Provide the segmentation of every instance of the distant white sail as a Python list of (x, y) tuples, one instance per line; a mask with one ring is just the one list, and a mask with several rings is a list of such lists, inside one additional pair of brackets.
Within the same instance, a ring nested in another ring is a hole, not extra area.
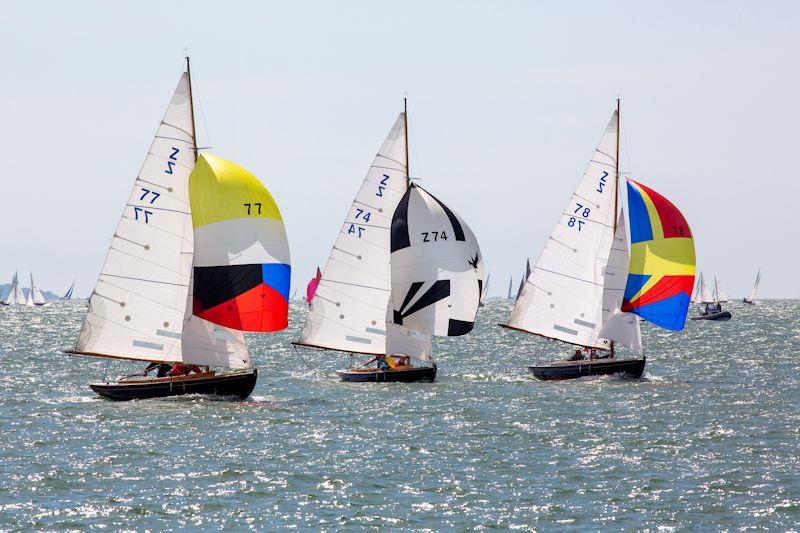
[(21, 305), (25, 304), (26, 299), (21, 287), (20, 288), (17, 271), (16, 273), (15, 271), (9, 291), (9, 292), (4, 300), (0, 303), (3, 305)]
[(604, 272), (612, 242), (616, 184), (617, 115), (615, 111), (585, 172), (538, 259), (508, 320), (508, 326), (532, 333), (586, 347), (609, 348), (609, 342), (599, 336), (602, 320)]
[(621, 311), (626, 286), (630, 263), (630, 256), (626, 224), (624, 213), (621, 212), (604, 276), (603, 307), (603, 325), (600, 332), (601, 337), (627, 346), (641, 355), (643, 351), (639, 321), (638, 317), (634, 314)]
[(33, 299), (33, 279), (31, 275), (31, 283), (29, 287), (29, 289), (25, 297), (25, 305), (31, 307), (35, 305)]
[(407, 177), (405, 130), (406, 114), (400, 113), (370, 168), (351, 206), (334, 245), (313, 299), (298, 344), (358, 353), (387, 354), (386, 314), (390, 296), (390, 226), (393, 213), (407, 189)]
[(32, 304), (39, 306), (46, 304), (46, 300), (36, 284), (33, 276), (31, 272), (30, 277), (31, 284)]
[(512, 293), (513, 279), (513, 277), (510, 277), (509, 282), (507, 294), (507, 300), (511, 300), (515, 298), (514, 297)]
[(761, 272), (759, 268), (755, 282), (753, 288), (746, 299), (743, 300), (747, 303), (755, 303), (761, 277)]
[(485, 283), (484, 284), (480, 302), (482, 306), (485, 302), (488, 295), (488, 291), (490, 279), (490, 274), (487, 274)]
[(714, 296), (715, 300), (721, 303), (726, 303), (730, 301), (729, 297), (721, 287), (715, 275), (715, 283)]
[(702, 271), (701, 270), (700, 277), (700, 299), (699, 303), (715, 303), (716, 301), (714, 296), (709, 288), (705, 282)]
[(472, 330), (482, 291), (483, 277), (483, 265), (481, 253), (475, 235), (461, 217), (428, 192), (412, 183), (395, 210), (391, 225), (391, 290), (393, 306), (393, 323), (427, 335), (450, 336), (464, 335)]

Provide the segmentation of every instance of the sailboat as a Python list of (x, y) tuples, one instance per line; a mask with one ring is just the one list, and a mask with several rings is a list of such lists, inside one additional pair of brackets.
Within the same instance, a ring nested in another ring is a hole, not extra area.
[(743, 303), (753, 305), (757, 304), (756, 298), (761, 278), (761, 272), (759, 267), (753, 288), (747, 297), (743, 298)]
[(727, 294), (721, 287), (716, 276), (715, 275), (714, 281), (715, 279), (715, 283), (714, 296), (716, 301), (720, 303), (726, 303), (730, 302), (730, 298)]
[[(619, 153), (619, 100), (616, 109), (584, 174), (524, 285), (522, 292), (504, 327), (556, 340), (577, 347), (571, 359), (528, 366), (535, 377), (546, 380), (579, 378), (583, 376), (621, 373), (640, 378), (645, 366), (638, 316), (665, 329), (678, 330), (683, 328), (694, 282), (694, 246), (688, 224), (675, 206), (658, 193), (632, 180), (627, 180), (628, 217), (631, 230), (630, 249), (624, 212), (618, 213)], [(637, 354), (627, 359), (617, 358), (616, 343), (628, 346)], [(588, 360), (581, 350), (591, 352)]]
[(514, 300), (515, 298), (513, 292), (512, 294), (513, 281), (513, 277), (514, 276), (510, 277), (509, 282), (507, 294), (507, 300)]
[(36, 284), (32, 273), (30, 273), (30, 283), (29, 298), (31, 302), (31, 305), (39, 306), (43, 306), (47, 304), (46, 300), (40, 290)]
[(311, 278), (307, 286), (306, 291), (306, 303), (310, 304), (313, 299), (317, 289), (319, 282), (322, 277), (322, 273), (317, 266), (315, 277)]
[(5, 306), (18, 305), (24, 305), (26, 302), (26, 298), (22, 289), (19, 284), (18, 275), (15, 271), (9, 291), (5, 299), (1, 300), (0, 304)]
[(481, 307), (485, 305), (485, 302), (488, 296), (488, 292), (490, 279), (490, 274), (487, 274), (484, 286), (482, 291), (480, 300), (479, 305)]
[[(437, 369), (432, 353), (432, 335), (454, 336), (466, 334), (472, 329), (482, 290), (482, 260), (474, 235), (459, 216), (434, 196), (409, 180), (407, 114), (404, 101), (404, 109), (395, 122), (361, 185), (333, 247), (310, 307), (305, 325), (296, 346), (345, 352), (351, 355), (351, 366), (337, 372), (341, 380), (352, 382), (401, 382), (434, 381)], [(374, 357), (353, 368), (352, 358), (356, 355)], [(366, 366), (375, 361), (379, 368)]]
[(531, 273), (530, 258), (526, 258), (526, 264), (525, 275), (521, 278), (517, 293), (515, 299), (515, 301), (519, 299), (521, 293), (526, 281)]
[[(700, 293), (699, 300), (695, 302), (700, 304), (698, 315), (691, 318), (691, 320), (701, 320), (724, 321), (729, 320), (732, 316), (730, 312), (722, 310), (721, 304), (717, 299), (715, 290), (714, 293), (709, 289), (701, 271), (699, 284), (700, 286)], [(716, 285), (716, 277), (715, 279), (715, 287)]]
[(70, 286), (63, 296), (59, 299), (62, 300), (70, 300), (72, 299), (75, 287), (76, 280), (73, 280), (72, 284)]
[[(90, 383), (91, 390), (110, 400), (127, 400), (201, 393), (245, 398), (254, 390), (258, 371), (253, 367), (243, 331), (275, 331), (287, 328), (290, 275), (289, 249), (282, 218), (273, 198), (256, 177), (235, 164), (209, 154), (197, 154), (189, 61), (186, 57), (186, 66), (138, 175), (115, 233), (98, 281), (89, 300), (89, 307), (80, 336), (70, 354), (152, 363), (147, 370), (123, 377), (115, 382)], [(148, 372), (158, 368), (158, 377), (148, 377)], [(231, 369), (218, 374), (212, 367)]]

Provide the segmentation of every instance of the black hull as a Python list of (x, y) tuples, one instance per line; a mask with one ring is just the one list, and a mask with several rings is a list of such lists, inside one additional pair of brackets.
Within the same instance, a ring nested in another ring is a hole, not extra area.
[(404, 383), (419, 382), (433, 382), (435, 379), (437, 367), (433, 366), (431, 367), (418, 367), (406, 370), (394, 370), (382, 371), (378, 370), (360, 371), (337, 371), (342, 382), (400, 382)]
[(621, 373), (633, 378), (640, 378), (645, 368), (646, 358), (628, 360), (606, 359), (575, 361), (561, 361), (528, 367), (529, 371), (537, 378), (541, 380), (561, 380), (574, 379), (589, 376), (609, 375)]
[(732, 317), (731, 313), (727, 311), (722, 311), (724, 312), (715, 313), (707, 315), (702, 315), (691, 317), (691, 320), (703, 320), (722, 321), (726, 321), (731, 319)]
[(246, 398), (253, 392), (257, 379), (257, 369), (246, 371), (207, 376), (183, 376), (171, 378), (155, 378), (151, 380), (141, 380), (128, 382), (104, 383), (93, 383), (89, 385), (92, 390), (101, 396), (110, 400), (121, 401), (167, 397), (191, 394), (197, 394), (227, 396), (236, 396), (242, 399)]

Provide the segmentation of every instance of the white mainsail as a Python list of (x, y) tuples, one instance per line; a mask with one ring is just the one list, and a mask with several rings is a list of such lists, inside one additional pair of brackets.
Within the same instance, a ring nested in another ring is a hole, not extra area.
[(753, 288), (749, 294), (747, 298), (744, 299), (744, 302), (749, 303), (755, 303), (761, 277), (761, 272), (759, 268), (755, 282)]
[(309, 310), (305, 326), (297, 344), (358, 353), (387, 354), (386, 318), (390, 295), (390, 227), (393, 213), (407, 189), (407, 174), (405, 128), (406, 114), (401, 112), (373, 162), (352, 204), (333, 247)]
[(621, 311), (626, 286), (630, 263), (630, 256), (626, 224), (624, 213), (621, 212), (604, 276), (603, 305), (603, 325), (599, 333), (601, 337), (627, 346), (641, 355), (643, 350), (639, 320), (635, 314)]
[(721, 287), (715, 275), (715, 283), (714, 296), (715, 300), (721, 303), (725, 303), (729, 302), (730, 298)]
[(485, 282), (483, 288), (480, 301), (480, 302), (482, 306), (485, 302), (487, 297), (488, 297), (488, 293), (490, 278), (490, 274), (487, 274)]
[(714, 296), (709, 288), (705, 282), (702, 271), (701, 270), (700, 277), (700, 298), (699, 302), (704, 304), (709, 303), (715, 303), (716, 301)]
[(30, 275), (31, 287), (30, 292), (32, 296), (32, 304), (39, 306), (46, 304), (46, 300), (38, 287), (35, 282), (32, 273)]
[(26, 295), (25, 296), (25, 300), (24, 304), (29, 307), (35, 306), (34, 305), (33, 296), (33, 279), (31, 274), (31, 283), (29, 287), (29, 289)]
[(398, 205), (391, 223), (391, 290), (393, 307), (393, 323), (426, 335), (451, 336), (464, 335), (472, 330), (482, 291), (483, 267), (481, 252), (473, 232), (460, 216), (435, 197), (417, 185), (412, 184)]
[(613, 238), (613, 227), (616, 195), (617, 112), (615, 111), (583, 176), (573, 194), (556, 227), (549, 237), (509, 317), (507, 326), (532, 333), (582, 346), (606, 349), (610, 343), (599, 335), (602, 322), (604, 273)]
[(25, 303), (25, 296), (19, 284), (17, 271), (16, 273), (15, 271), (9, 291), (9, 292), (4, 300), (2, 301), (2, 305), (20, 305)]
[(207, 323), (191, 315), (190, 287), (193, 253), (193, 234), (189, 197), (189, 176), (195, 165), (196, 147), (193, 122), (189, 73), (184, 71), (137, 177), (123, 214), (115, 232), (97, 284), (89, 299), (89, 307), (81, 334), (72, 353), (157, 362), (183, 362), (200, 365), (218, 364), (239, 369), (250, 365), (243, 333)]

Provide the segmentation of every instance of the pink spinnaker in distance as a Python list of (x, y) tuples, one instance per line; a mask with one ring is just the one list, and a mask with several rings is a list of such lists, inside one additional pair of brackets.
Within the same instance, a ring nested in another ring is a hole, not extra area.
[(316, 276), (310, 280), (307, 286), (306, 292), (307, 294), (306, 301), (309, 305), (313, 299), (317, 289), (320, 279), (321, 281), (322, 274), (318, 266), (317, 269)]

